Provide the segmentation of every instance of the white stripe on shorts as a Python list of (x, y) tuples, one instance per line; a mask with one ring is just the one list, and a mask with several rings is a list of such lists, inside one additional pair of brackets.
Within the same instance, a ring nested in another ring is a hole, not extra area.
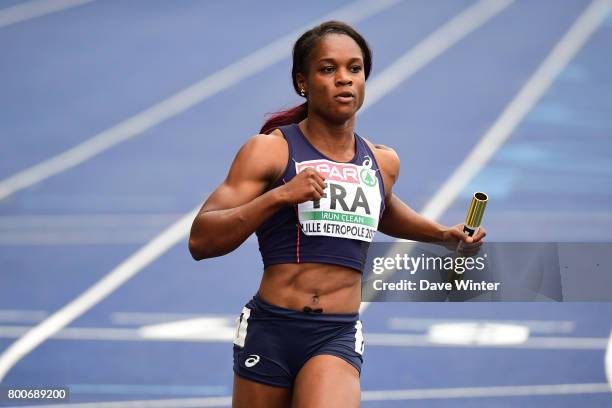
[(364, 348), (365, 347), (363, 334), (362, 331), (362, 324), (360, 320), (357, 320), (355, 324), (356, 333), (355, 334), (355, 351), (361, 355), (363, 354)]
[(250, 314), (251, 310), (244, 306), (242, 312), (239, 318), (237, 318), (237, 327), (235, 336), (234, 340), (234, 344), (240, 347), (244, 347), (247, 333), (248, 321)]

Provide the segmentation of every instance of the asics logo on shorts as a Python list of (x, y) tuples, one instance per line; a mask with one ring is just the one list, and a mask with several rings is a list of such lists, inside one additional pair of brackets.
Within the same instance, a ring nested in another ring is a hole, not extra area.
[(245, 360), (245, 366), (249, 368), (254, 366), (259, 362), (260, 358), (260, 356), (252, 354)]

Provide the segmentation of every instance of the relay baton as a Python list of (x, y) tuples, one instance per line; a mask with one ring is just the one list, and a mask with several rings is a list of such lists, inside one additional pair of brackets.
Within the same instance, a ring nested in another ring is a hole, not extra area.
[[(466, 218), (463, 229), (463, 232), (467, 235), (471, 237), (475, 236), (480, 227), (488, 200), (487, 194), (483, 192), (475, 192), (473, 196), (467, 212)], [(463, 247), (463, 241), (459, 241), (456, 251), (460, 251)], [(454, 272), (460, 274), (462, 273)]]
[(465, 222), (463, 232), (469, 236), (474, 236), (477, 232), (481, 225), (485, 209), (488, 201), (488, 197), (486, 193), (482, 192), (475, 192), (473, 196), (467, 213)]

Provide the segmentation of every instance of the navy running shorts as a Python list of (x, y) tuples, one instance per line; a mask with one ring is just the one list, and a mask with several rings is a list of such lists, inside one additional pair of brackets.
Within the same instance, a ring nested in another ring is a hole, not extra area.
[(269, 385), (290, 388), (302, 366), (311, 358), (318, 355), (333, 355), (343, 359), (355, 367), (360, 374), (363, 360), (364, 343), (361, 323), (358, 313), (350, 314), (333, 314), (297, 311), (276, 306), (265, 302), (257, 294), (245, 306), (238, 320), (233, 349), (233, 369), (236, 374), (249, 380)]

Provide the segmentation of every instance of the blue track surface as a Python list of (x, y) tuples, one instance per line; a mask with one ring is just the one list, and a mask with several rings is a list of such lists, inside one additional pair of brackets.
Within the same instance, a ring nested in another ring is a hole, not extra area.
[[(290, 61), (287, 57), (176, 116), (72, 168), (0, 200), (0, 354), (16, 339), (15, 330), (33, 326), (78, 296), (184, 214), (197, 206), (222, 180), (239, 146), (259, 129), (265, 114), (299, 102), (290, 85)], [(310, 2), (299, 5), (286, 2), (116, 1), (99, 0), (0, 28), (0, 107), (0, 180), (58, 154), (110, 128), (285, 35), (351, 2)], [(183, 240), (69, 325), (62, 338), (50, 338), (18, 362), (1, 385), (69, 385), (72, 402), (138, 400), (224, 396), (231, 395), (231, 341), (193, 341), (143, 338), (138, 330), (146, 325), (202, 317), (226, 319), (229, 325), (258, 287), (262, 266), (256, 243), (252, 238), (228, 256), (196, 263), (191, 258)], [(362, 315), (367, 343), (361, 384), (363, 391), (606, 383), (604, 355), (612, 323), (612, 303), (374, 303)], [(503, 144), (439, 219), (444, 224), (461, 223), (471, 192), (478, 190), (490, 193), (486, 224), (491, 241), (547, 241), (610, 242), (612, 223), (612, 141), (612, 75), (612, 14), (603, 22)], [(589, 3), (581, 0), (518, 0), (454, 45), (359, 115), (357, 131), (368, 139), (394, 147), (402, 160), (402, 173), (394, 193), (420, 211), (496, 120)], [(454, 16), (476, 3), (469, 0), (405, 0), (356, 24), (374, 49), (374, 77)], [(537, 322), (531, 337), (559, 339), (555, 345), (547, 347), (420, 345), (386, 346), (368, 343), (368, 333), (425, 336), (429, 328), (442, 320)], [(542, 395), (363, 401), (364, 407), (469, 407), (612, 406), (612, 394), (604, 392), (553, 394)], [(408, 329), (392, 325), (393, 318), (412, 322)], [(24, 1), (7, 1), (0, 4), (0, 14), (9, 7)]]

